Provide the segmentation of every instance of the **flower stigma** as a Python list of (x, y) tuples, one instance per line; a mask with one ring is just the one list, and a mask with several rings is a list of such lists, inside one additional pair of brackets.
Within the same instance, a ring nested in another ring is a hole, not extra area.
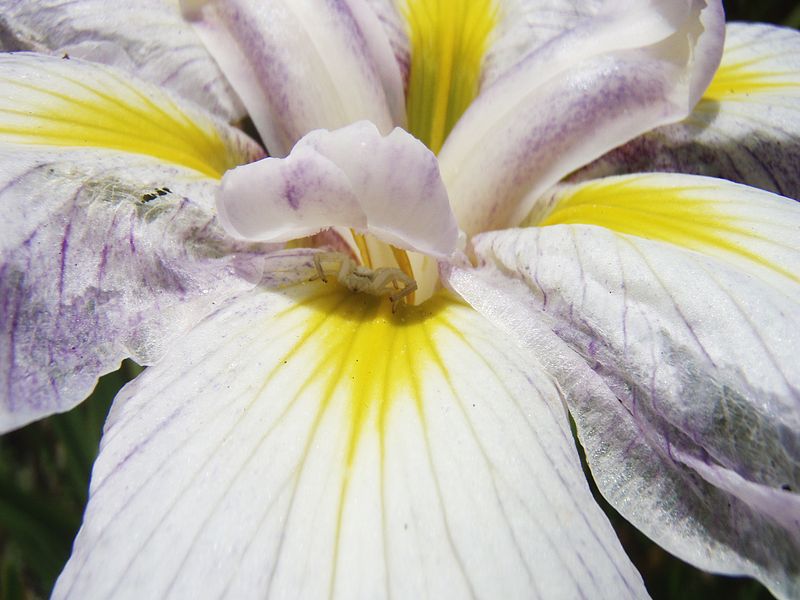
[[(450, 131), (478, 94), (484, 58), (498, 20), (498, 8), (494, 0), (438, 0), (434, 1), (408, 0), (402, 10), (411, 44), (406, 106), (408, 131), (437, 154)], [(419, 252), (408, 251), (366, 234), (350, 229), (353, 253), (360, 265), (344, 254), (339, 254), (334, 271), (326, 271), (324, 266), (332, 261), (330, 254), (322, 254), (315, 262), (317, 277), (325, 281), (327, 275), (335, 275), (340, 283), (351, 290), (389, 296), (394, 312), (402, 300), (412, 305), (430, 298), (438, 280), (438, 273), (430, 258)]]
[(418, 305), (431, 298), (439, 287), (438, 261), (450, 259), (458, 246), (459, 230), (436, 155), (460, 117), (478, 95), (484, 59), (499, 15), (495, 1), (438, 0), (433, 2), (408, 0), (402, 9), (411, 43), (406, 98), (408, 128), (396, 128), (389, 133), (365, 119), (337, 129), (316, 129), (301, 137), (285, 158), (270, 158), (229, 171), (223, 178), (217, 204), (221, 223), (235, 237), (323, 249), (323, 255), (315, 261), (316, 278), (326, 282), (330, 276), (351, 291), (389, 297), (394, 312), (400, 304)]

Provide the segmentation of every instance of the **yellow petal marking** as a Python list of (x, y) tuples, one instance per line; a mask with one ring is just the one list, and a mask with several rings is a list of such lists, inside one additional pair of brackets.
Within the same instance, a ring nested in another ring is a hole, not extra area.
[(718, 210), (716, 201), (709, 197), (709, 188), (701, 186), (658, 187), (647, 177), (619, 177), (583, 184), (565, 193), (542, 221), (524, 225), (544, 226), (562, 224), (581, 224), (602, 226), (616, 232), (669, 243), (705, 253), (710, 250), (714, 253), (732, 254), (767, 268), (799, 283), (800, 277), (771, 262), (735, 239), (764, 239), (747, 227), (747, 223)]
[(316, 367), (317, 381), (325, 381), (320, 405), (322, 413), (338, 394), (344, 393), (348, 396), (350, 418), (347, 457), (348, 464), (353, 460), (366, 424), (377, 428), (384, 422), (393, 402), (400, 398), (413, 398), (417, 379), (423, 377), (424, 365), (435, 364), (429, 344), (420, 344), (418, 337), (448, 322), (447, 314), (457, 310), (470, 310), (449, 297), (440, 294), (420, 306), (400, 306), (396, 315), (391, 313), (391, 304), (376, 296), (353, 293), (332, 282), (325, 286), (323, 292), (287, 310), (302, 312), (300, 319), (306, 332), (284, 360), (289, 361), (301, 352), (307, 344), (311, 344), (319, 361)]
[[(457, 390), (450, 381), (441, 337), (444, 333), (450, 340), (462, 340), (464, 351), (474, 355), (478, 353), (464, 336), (457, 324), (467, 319), (481, 319), (472, 309), (441, 293), (419, 306), (401, 306), (396, 315), (392, 314), (390, 304), (375, 296), (353, 293), (333, 283), (325, 285), (318, 283), (309, 284), (321, 289), (274, 316), (273, 323), (283, 322), (286, 331), (298, 340), (267, 377), (268, 381), (277, 376), (282, 365), (291, 365), (295, 361), (305, 365), (304, 370), (315, 375), (299, 387), (296, 398), (315, 389), (321, 391), (314, 422), (307, 444), (306, 454), (313, 443), (318, 428), (329, 408), (345, 402), (347, 418), (342, 425), (342, 434), (345, 441), (344, 458), (347, 468), (341, 485), (334, 560), (336, 566), (340, 532), (349, 486), (349, 471), (355, 462), (360, 442), (368, 432), (378, 435), (382, 445), (391, 409), (398, 402), (411, 402), (425, 428), (424, 407), (427, 375), (434, 369), (449, 383), (450, 393), (457, 395)], [(330, 586), (334, 589), (336, 575), (334, 571)], [(486, 368), (498, 377), (491, 365)]]
[(66, 60), (46, 65), (43, 60), (37, 64), (34, 76), (24, 78), (16, 74), (12, 77), (0, 76), (0, 140), (18, 144), (66, 147), (89, 147), (110, 149), (151, 156), (164, 161), (193, 169), (210, 177), (219, 178), (224, 172), (246, 160), (224, 141), (212, 122), (199, 114), (190, 114), (178, 106), (169, 96), (153, 86), (124, 79), (109, 70), (99, 68), (71, 67)]
[(712, 81), (703, 96), (703, 100), (718, 101), (729, 100), (747, 101), (749, 95), (774, 92), (797, 92), (800, 88), (800, 80), (797, 72), (775, 70), (775, 67), (768, 64), (772, 56), (749, 57), (743, 60), (736, 57), (736, 53), (726, 50), (721, 64)]
[(482, 63), (498, 18), (498, 11), (494, 0), (407, 0), (402, 11), (406, 20), (411, 49), (407, 98), (408, 131), (419, 138), (434, 152), (438, 152), (451, 129), (478, 93)]

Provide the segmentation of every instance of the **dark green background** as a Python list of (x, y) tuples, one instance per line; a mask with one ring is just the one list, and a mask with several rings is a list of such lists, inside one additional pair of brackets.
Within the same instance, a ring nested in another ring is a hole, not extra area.
[[(46, 597), (69, 554), (73, 538), (80, 524), (92, 463), (96, 454), (103, 422), (113, 397), (124, 382), (139, 371), (133, 363), (125, 363), (120, 371), (103, 377), (92, 396), (78, 408), (68, 413), (52, 417), (0, 438), (0, 600)], [(654, 598), (706, 599), (716, 597), (734, 600), (771, 598), (763, 587), (751, 580), (710, 576), (675, 559), (650, 542), (599, 499), (609, 515), (626, 549), (643, 575), (649, 591)], [(800, 3), (775, 0), (728, 0), (725, 4), (729, 20), (766, 21), (800, 28)]]

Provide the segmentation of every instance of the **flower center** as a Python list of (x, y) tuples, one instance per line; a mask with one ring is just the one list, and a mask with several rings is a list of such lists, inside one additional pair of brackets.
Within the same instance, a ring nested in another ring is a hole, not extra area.
[[(497, 23), (498, 11), (495, 0), (407, 0), (402, 9), (406, 21), (410, 43), (410, 61), (406, 103), (408, 131), (437, 153), (457, 121), (478, 94), (483, 60), (489, 45), (490, 36)], [(429, 298), (436, 286), (438, 271), (434, 260), (417, 253), (405, 251), (379, 241), (372, 236), (353, 233), (353, 238), (362, 264), (372, 269), (398, 269), (414, 282), (415, 290), (408, 293), (404, 298), (408, 304), (416, 304)]]
[[(327, 284), (329, 275), (335, 275), (338, 282), (354, 292), (364, 292), (377, 296), (387, 295), (392, 303), (392, 313), (396, 312), (398, 304), (405, 299), (411, 304), (418, 285), (410, 273), (399, 268), (387, 267), (375, 269), (358, 264), (345, 254), (336, 252), (324, 252), (314, 255), (314, 262), (318, 278)], [(392, 246), (392, 250), (402, 255), (408, 261), (406, 253)]]
[(403, 10), (407, 23), (411, 48), (407, 103), (408, 131), (423, 142), (435, 153), (439, 152), (447, 135), (478, 93), (482, 63), (493, 31), (498, 21), (498, 11), (494, 0), (407, 0)]
[[(346, 460), (349, 466), (356, 458), (358, 446), (365, 439), (381, 433), (390, 414), (400, 404), (410, 404), (413, 410), (422, 411), (421, 394), (431, 374), (442, 363), (443, 341), (461, 338), (460, 330), (453, 322), (473, 321), (474, 314), (470, 309), (443, 294), (438, 294), (423, 307), (410, 307), (393, 314), (388, 303), (368, 294), (352, 294), (341, 288), (320, 290), (311, 286), (292, 292), (307, 297), (276, 316), (296, 340), (292, 349), (278, 364), (296, 361), (309, 364), (316, 376), (298, 385), (301, 392), (311, 388), (323, 412), (329, 410), (343, 411), (345, 418)], [(447, 377), (446, 369), (441, 369), (441, 375)], [(279, 371), (269, 375), (279, 377)]]

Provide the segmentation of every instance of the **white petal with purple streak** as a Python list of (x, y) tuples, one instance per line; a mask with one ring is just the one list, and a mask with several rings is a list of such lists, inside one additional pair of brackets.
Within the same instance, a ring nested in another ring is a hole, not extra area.
[(458, 232), (435, 156), (420, 142), (399, 128), (384, 138), (370, 122), (363, 121), (335, 131), (317, 130), (305, 136), (285, 159), (270, 158), (232, 170), (224, 176), (217, 203), (222, 223), (231, 234), (243, 239), (277, 242), (286, 241), (314, 234), (327, 227), (347, 227), (369, 233), (400, 248), (420, 252), (444, 259), (455, 250)]
[(192, 172), (131, 155), (93, 150), (29, 150), (0, 148), (0, 200), (5, 216), (0, 225), (0, 430), (6, 431), (45, 416), (70, 409), (89, 394), (99, 376), (116, 368), (123, 358), (130, 357), (145, 365), (157, 360), (172, 340), (226, 297), (256, 284), (269, 269), (268, 281), (277, 285), (309, 276), (300, 266), (310, 264), (311, 258), (300, 258), (297, 266), (264, 256), (269, 246), (235, 243), (217, 226), (211, 206), (216, 185), (212, 180), (200, 179)]
[(375, 17), (361, 0), (332, 0), (323, 4), (306, 0), (234, 0), (223, 2), (211, 0), (202, 2), (184, 2), (185, 12), (244, 102), (271, 155), (284, 157), (303, 135), (317, 128), (333, 129), (364, 119), (372, 120), (384, 134), (403, 122), (402, 82), (388, 43)]
[(609, 4), (592, 19), (583, 20), (531, 53), (480, 94), (450, 134), (440, 154), (440, 162), (459, 224), (467, 233), (515, 225), (525, 216), (542, 192), (576, 168), (652, 127), (679, 120), (687, 115), (712, 76), (722, 51), (723, 15), (717, 0), (710, 0), (707, 6), (701, 1), (638, 6), (622, 13)]
[(714, 176), (751, 185), (800, 200), (800, 97), (800, 31), (760, 24), (731, 23), (727, 27), (726, 44), (721, 66), (709, 90), (690, 116), (682, 122), (656, 129), (609, 153), (577, 173), (575, 179), (584, 180), (612, 174), (651, 171), (666, 171)]
[[(757, 578), (780, 598), (797, 597), (799, 567), (797, 561), (800, 545), (796, 539), (798, 492), (752, 482), (707, 457), (697, 459), (697, 447), (685, 453), (687, 438), (674, 432), (665, 434), (671, 427), (661, 416), (653, 420), (652, 413), (633, 411), (619, 399), (647, 400), (647, 395), (612, 376), (594, 356), (603, 336), (579, 346), (568, 346), (556, 334), (564, 334), (564, 328), (542, 311), (541, 300), (532, 295), (527, 281), (521, 281), (513, 274), (488, 268), (477, 271), (454, 269), (447, 280), (478, 310), (510, 336), (542, 356), (545, 369), (556, 378), (568, 402), (593, 475), (603, 495), (621, 513), (649, 537), (680, 558), (710, 571), (729, 574), (746, 574)], [(749, 436), (747, 420), (754, 407), (744, 405), (739, 436)], [(763, 453), (782, 458), (782, 448), (765, 448)], [(710, 398), (702, 392), (693, 398)]]
[(622, 34), (629, 36), (646, 36), (654, 43), (659, 37), (659, 29), (671, 33), (688, 12), (689, 3), (685, 1), (675, 1), (657, 0), (628, 2), (617, 0), (500, 0), (499, 21), (492, 45), (487, 53), (484, 71), (484, 85), (491, 85), (527, 56), (564, 33), (581, 26), (591, 19), (621, 18), (628, 19), (631, 25)]

